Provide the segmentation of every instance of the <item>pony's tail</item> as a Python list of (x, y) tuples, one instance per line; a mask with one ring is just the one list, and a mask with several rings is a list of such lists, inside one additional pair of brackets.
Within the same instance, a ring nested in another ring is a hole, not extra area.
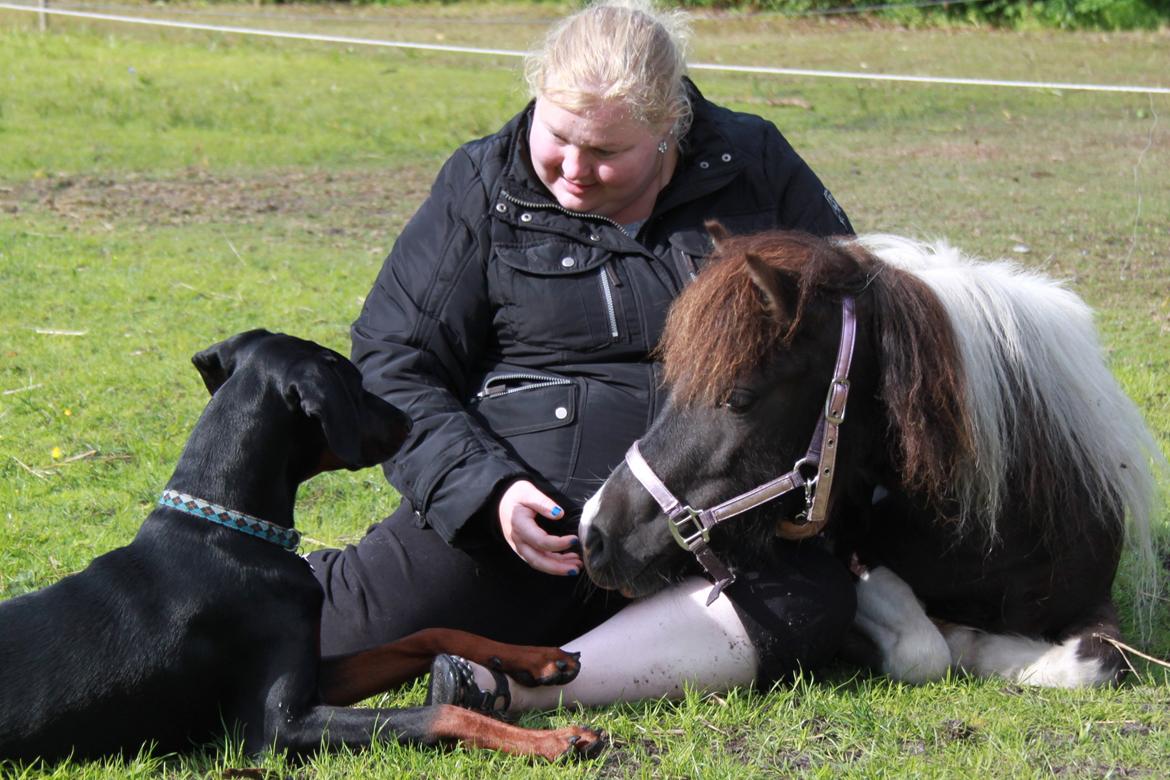
[(1170, 566), (1170, 524), (1161, 523), (1161, 534), (1154, 534), (1153, 519), (1163, 517), (1168, 507), (1167, 499), (1170, 488), (1170, 464), (1150, 435), (1146, 443), (1150, 464), (1150, 488), (1141, 507), (1129, 507), (1126, 543), (1128, 563), (1123, 559), (1121, 574), (1132, 588), (1133, 610), (1136, 626), (1141, 644), (1148, 647), (1158, 627), (1159, 615), (1164, 613), (1162, 605), (1170, 594), (1170, 583), (1164, 573), (1164, 567)]

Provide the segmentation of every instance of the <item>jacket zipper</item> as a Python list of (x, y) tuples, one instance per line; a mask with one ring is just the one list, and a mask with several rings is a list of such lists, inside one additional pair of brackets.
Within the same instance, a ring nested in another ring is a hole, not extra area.
[[(480, 399), (500, 397), (514, 393), (556, 386), (572, 384), (571, 380), (564, 378), (557, 378), (541, 375), (517, 372), (513, 373), (497, 374), (486, 379), (482, 388), (476, 395), (475, 399)], [(496, 387), (497, 384), (505, 384), (514, 381), (528, 382), (518, 387), (508, 388), (506, 386)]]
[(601, 220), (619, 229), (622, 233), (627, 234), (624, 226), (610, 218), (602, 215), (569, 210), (556, 203), (524, 201), (513, 196), (505, 190), (500, 190), (503, 197), (517, 205), (526, 208), (552, 209), (573, 217)]
[(617, 320), (613, 295), (610, 284), (610, 278), (607, 272), (606, 266), (603, 265), (598, 276), (608, 321), (611, 340), (617, 340), (620, 335)]
[(698, 270), (698, 266), (694, 258), (688, 253), (677, 247), (673, 249), (678, 253), (680, 269), (687, 278), (683, 278), (684, 285), (690, 281), (694, 281), (697, 276)]

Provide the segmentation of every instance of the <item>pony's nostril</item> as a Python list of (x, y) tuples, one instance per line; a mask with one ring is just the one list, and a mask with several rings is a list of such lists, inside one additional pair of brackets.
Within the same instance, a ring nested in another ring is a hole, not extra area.
[(582, 549), (587, 565), (593, 569), (603, 565), (608, 557), (608, 548), (603, 533), (595, 526), (590, 525), (582, 542)]

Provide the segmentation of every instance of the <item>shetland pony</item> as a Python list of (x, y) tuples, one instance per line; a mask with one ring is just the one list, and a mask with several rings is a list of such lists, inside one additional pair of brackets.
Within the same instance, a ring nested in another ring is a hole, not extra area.
[(649, 594), (693, 565), (692, 552), (719, 582), (758, 564), (772, 534), (830, 544), (858, 577), (856, 627), (874, 643), (878, 668), (902, 681), (919, 682), (940, 678), (953, 668), (1038, 685), (1069, 687), (1109, 683), (1121, 675), (1124, 659), (1112, 641), (1121, 634), (1111, 591), (1126, 535), (1126, 521), (1146, 579), (1155, 575), (1149, 524), (1155, 493), (1151, 465), (1166, 463), (1138, 413), (1107, 368), (1088, 307), (1063, 285), (1007, 262), (978, 262), (944, 243), (927, 244), (885, 234), (828, 240), (785, 231), (730, 238), (711, 224), (716, 249), (708, 265), (672, 307), (660, 351), (671, 396), (667, 408), (589, 503), (580, 529), (587, 572), (597, 584), (635, 596)]

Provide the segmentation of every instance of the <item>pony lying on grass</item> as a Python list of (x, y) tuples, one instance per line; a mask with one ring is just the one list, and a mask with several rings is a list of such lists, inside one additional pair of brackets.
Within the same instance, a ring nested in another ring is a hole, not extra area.
[(649, 594), (699, 560), (721, 587), (742, 567), (751, 567), (772, 533), (791, 539), (822, 536), (859, 577), (857, 627), (876, 647), (873, 663), (896, 679), (917, 682), (940, 678), (953, 668), (1047, 686), (1097, 685), (1117, 680), (1123, 669), (1118, 616), (1111, 593), (1128, 526), (1141, 571), (1138, 622), (1149, 617), (1155, 572), (1149, 524), (1156, 490), (1150, 466), (1166, 463), (1139, 414), (1107, 369), (1088, 306), (1060, 284), (1006, 262), (979, 262), (942, 243), (930, 245), (884, 234), (832, 241), (784, 231), (732, 238), (711, 224), (717, 248), (707, 267), (675, 303), (661, 347), (671, 398), (669, 406), (592, 500), (581, 532), (587, 570), (596, 583), (638, 596)]

